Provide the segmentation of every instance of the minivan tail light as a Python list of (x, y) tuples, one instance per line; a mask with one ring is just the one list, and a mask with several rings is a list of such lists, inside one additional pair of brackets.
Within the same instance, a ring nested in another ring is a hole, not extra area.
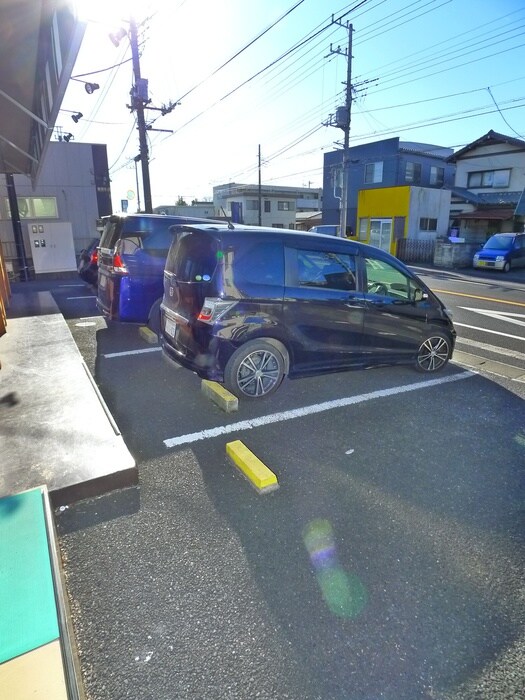
[(115, 254), (113, 257), (113, 270), (115, 273), (126, 274), (128, 273), (127, 267), (119, 254)]
[(90, 262), (92, 264), (97, 264), (98, 262), (98, 250), (97, 252), (96, 250), (92, 252)]
[(200, 312), (197, 317), (197, 320), (207, 323), (212, 324), (218, 320), (230, 309), (237, 303), (234, 301), (225, 301), (219, 298), (210, 298), (206, 297)]

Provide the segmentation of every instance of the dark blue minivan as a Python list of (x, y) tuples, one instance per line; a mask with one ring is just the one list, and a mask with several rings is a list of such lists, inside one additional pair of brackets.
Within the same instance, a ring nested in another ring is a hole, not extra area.
[(112, 320), (145, 323), (149, 323), (153, 330), (158, 331), (158, 315), (163, 292), (163, 275), (166, 258), (173, 236), (169, 229), (174, 225), (186, 224), (211, 223), (210, 219), (137, 213), (126, 215), (112, 215), (105, 218), (105, 225), (100, 241), (98, 256), (98, 287), (97, 306), (106, 317)]
[(420, 372), (433, 373), (444, 368), (452, 354), (456, 335), (450, 316), (442, 303), (423, 282), (398, 260), (380, 249), (333, 236), (275, 229), (210, 224), (179, 227), (167, 257), (164, 275), (164, 294), (161, 310), (161, 344), (166, 358), (193, 371), (202, 378), (223, 383), (230, 392), (241, 398), (257, 399), (274, 393), (283, 379), (385, 364), (411, 364)]

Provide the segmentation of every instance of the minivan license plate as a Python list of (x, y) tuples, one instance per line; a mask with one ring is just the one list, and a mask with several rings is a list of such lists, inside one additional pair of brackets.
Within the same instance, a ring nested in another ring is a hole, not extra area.
[(165, 330), (166, 334), (172, 337), (175, 337), (177, 326), (177, 324), (172, 321), (168, 319), (166, 319), (165, 324)]

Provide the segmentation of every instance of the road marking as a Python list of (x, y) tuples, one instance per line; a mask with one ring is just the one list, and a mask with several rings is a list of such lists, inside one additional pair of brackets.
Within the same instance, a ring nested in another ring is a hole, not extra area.
[(523, 302), (504, 300), (483, 296), (470, 294), (437, 289), (432, 289), (433, 292), (441, 294), (448, 294), (448, 295), (464, 297), (492, 302), (502, 304), (525, 307), (525, 303)]
[(149, 348), (118, 352), (112, 353), (103, 354), (102, 357), (109, 359), (117, 357), (121, 357), (131, 355), (136, 355), (141, 354), (161, 351), (161, 347), (157, 347), (153, 348)]
[(306, 416), (361, 403), (375, 399), (386, 397), (470, 378), (476, 375), (468, 370), (462, 373), (436, 379), (423, 381), (401, 386), (376, 391), (351, 397), (329, 401), (300, 408), (259, 417), (192, 433), (176, 437), (169, 438), (163, 441), (166, 448), (170, 448), (236, 432), (242, 431)]
[(523, 337), (515, 335), (483, 328), (477, 327), (472, 325), (464, 324), (454, 321), (454, 327), (462, 327), (471, 329), (479, 331), (479, 332), (488, 333), (512, 339), (515, 339), (523, 341)]
[(485, 310), (476, 308), (466, 307), (458, 307), (472, 312), (481, 314), (498, 320), (503, 321), (517, 325), (525, 326), (525, 321), (517, 319), (525, 319), (525, 314), (520, 314), (508, 312), (498, 312), (491, 310)]
[(508, 357), (525, 361), (525, 353), (520, 352), (507, 349), (500, 346), (496, 346), (476, 341), (458, 337), (455, 344), (465, 345), (473, 347), (496, 354), (501, 354)]
[(84, 295), (82, 296), (66, 297), (66, 300), (70, 300), (89, 299), (96, 299), (96, 296), (88, 296)]

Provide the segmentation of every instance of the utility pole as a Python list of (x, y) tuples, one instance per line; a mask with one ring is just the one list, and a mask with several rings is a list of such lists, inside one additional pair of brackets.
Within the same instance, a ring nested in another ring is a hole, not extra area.
[(259, 143), (258, 150), (258, 210), (259, 208), (258, 215), (258, 225), (262, 227), (262, 198), (261, 175), (261, 147)]
[(149, 157), (146, 133), (146, 126), (144, 108), (149, 101), (147, 93), (147, 81), (141, 78), (139, 55), (138, 47), (137, 26), (134, 18), (130, 18), (130, 40), (132, 56), (132, 61), (135, 83), (131, 92), (131, 105), (137, 114), (137, 123), (139, 134), (139, 152), (142, 169), (142, 177), (144, 201), (144, 209), (145, 213), (152, 213), (152, 204), (151, 189), (149, 167)]
[(333, 20), (335, 23), (346, 27), (348, 31), (348, 48), (345, 52), (338, 47), (335, 51), (330, 46), (330, 53), (337, 53), (346, 56), (347, 60), (346, 98), (344, 107), (341, 107), (336, 110), (336, 115), (335, 122), (331, 122), (332, 125), (342, 129), (344, 133), (343, 155), (342, 162), (342, 187), (340, 203), (340, 228), (339, 235), (346, 238), (348, 198), (349, 178), (349, 139), (351, 116), (352, 94), (352, 85), (351, 81), (352, 67), (352, 45), (353, 25), (350, 23), (343, 24), (340, 20)]

